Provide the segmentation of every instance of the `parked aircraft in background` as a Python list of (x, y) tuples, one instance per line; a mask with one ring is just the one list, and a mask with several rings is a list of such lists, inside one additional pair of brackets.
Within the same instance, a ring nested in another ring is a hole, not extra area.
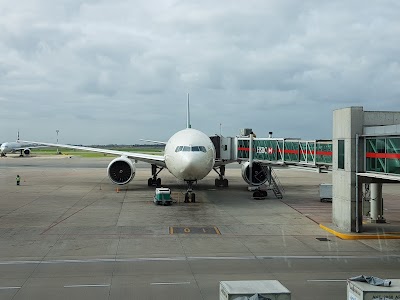
[(33, 145), (29, 143), (19, 142), (19, 133), (18, 131), (17, 142), (5, 142), (0, 145), (0, 154), (2, 157), (9, 153), (15, 153), (20, 152), (20, 156), (22, 156), (26, 155), (26, 156), (30, 155), (31, 151), (31, 149), (38, 148), (43, 148), (43, 146), (33, 146)]
[[(189, 97), (187, 103), (187, 128), (177, 132), (165, 144), (164, 156), (152, 155), (88, 147), (38, 142), (22, 141), (28, 143), (57, 147), (89, 151), (117, 155), (121, 156), (111, 161), (107, 168), (107, 173), (111, 181), (116, 184), (121, 185), (129, 183), (135, 177), (135, 163), (130, 159), (151, 163), (152, 177), (148, 179), (148, 185), (161, 186), (161, 178), (158, 178), (158, 174), (165, 168), (173, 175), (177, 178), (187, 183), (187, 191), (185, 194), (185, 202), (195, 202), (195, 194), (193, 191), (193, 183), (204, 178), (214, 169), (218, 174), (220, 178), (215, 179), (215, 185), (227, 187), (229, 182), (225, 177), (225, 165), (234, 161), (216, 161), (216, 150), (212, 141), (206, 134), (196, 129), (192, 129), (190, 124)], [(244, 164), (242, 168), (242, 174), (249, 171), (249, 164)], [(264, 183), (267, 181), (266, 176)], [(259, 170), (252, 170), (257, 172)]]

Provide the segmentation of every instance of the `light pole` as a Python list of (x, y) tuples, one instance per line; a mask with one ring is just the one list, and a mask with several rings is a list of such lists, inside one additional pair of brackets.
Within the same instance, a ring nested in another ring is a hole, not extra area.
[[(57, 143), (58, 145), (58, 138), (59, 130), (58, 129), (56, 130), (57, 136)], [(57, 145), (57, 155), (58, 153), (59, 155), (59, 150)]]

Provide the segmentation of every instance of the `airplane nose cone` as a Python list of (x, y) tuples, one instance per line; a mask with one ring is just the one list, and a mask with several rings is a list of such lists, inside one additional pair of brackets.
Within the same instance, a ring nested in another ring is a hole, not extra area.
[(202, 164), (201, 156), (197, 155), (192, 155), (188, 156), (182, 157), (181, 164), (181, 169), (180, 171), (183, 176), (184, 180), (194, 180), (199, 179), (199, 176), (202, 176), (203, 171), (203, 167), (204, 161)]

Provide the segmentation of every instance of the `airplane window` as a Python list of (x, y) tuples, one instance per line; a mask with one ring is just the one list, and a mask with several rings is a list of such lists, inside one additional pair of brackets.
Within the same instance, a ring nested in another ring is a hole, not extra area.
[(180, 150), (180, 146), (177, 146), (175, 150), (175, 152), (179, 152)]
[(190, 151), (190, 147), (188, 146), (183, 146), (183, 151), (189, 152)]
[(190, 149), (193, 151), (197, 151), (195, 152), (202, 151), (198, 148), (201, 148), (198, 146), (194, 146)]
[(200, 150), (201, 151), (206, 153), (207, 152), (205, 147), (203, 146), (199, 146)]

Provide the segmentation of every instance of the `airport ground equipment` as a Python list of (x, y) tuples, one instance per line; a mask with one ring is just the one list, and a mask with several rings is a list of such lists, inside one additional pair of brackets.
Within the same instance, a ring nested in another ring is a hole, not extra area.
[(372, 285), (366, 282), (363, 282), (347, 280), (347, 298), (345, 299), (352, 300), (359, 300), (382, 299), (400, 299), (400, 279), (388, 279), (392, 282), (390, 286), (378, 286)]
[(319, 189), (320, 197), (320, 201), (323, 202), (332, 202), (332, 184), (324, 183), (322, 184), (320, 184)]
[(171, 193), (170, 189), (168, 188), (156, 188), (154, 199), (154, 203), (158, 205), (170, 205), (172, 204)]
[(220, 300), (248, 299), (259, 299), (282, 300), (291, 300), (291, 292), (277, 280), (246, 280), (244, 281), (220, 281)]

